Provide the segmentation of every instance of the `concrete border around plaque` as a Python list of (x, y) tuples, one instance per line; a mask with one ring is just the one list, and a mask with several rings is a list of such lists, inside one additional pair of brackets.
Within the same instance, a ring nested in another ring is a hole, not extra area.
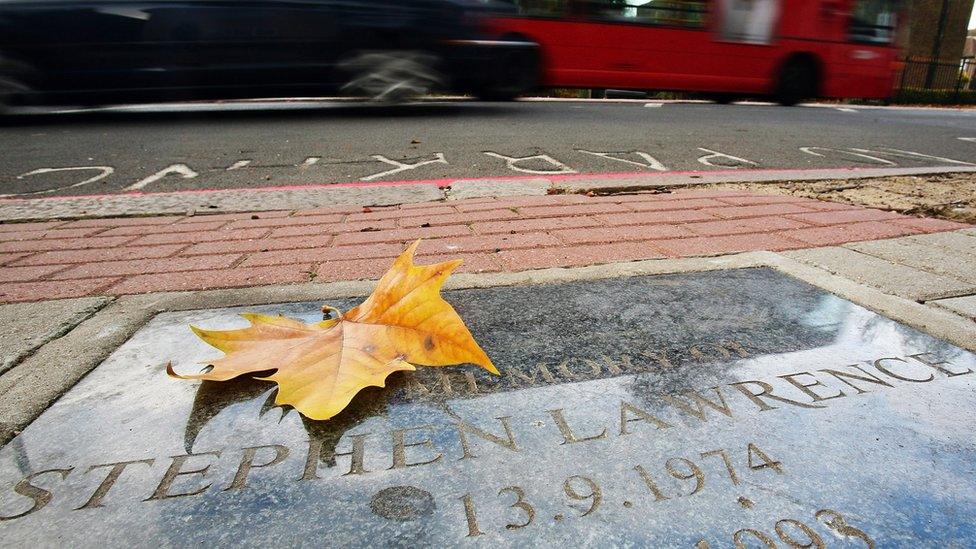
[[(298, 545), (657, 546), (697, 547), (967, 545), (976, 544), (975, 440), (970, 425), (976, 411), (976, 355), (769, 268), (741, 269), (456, 290), (445, 292), (504, 375), (494, 377), (472, 366), (394, 374), (385, 388), (364, 390), (349, 409), (330, 422), (308, 421), (295, 411), (273, 406), (274, 385), (245, 378), (222, 384), (172, 380), (162, 371), (168, 360), (182, 368), (221, 355), (194, 337), (187, 324), (223, 329), (244, 324), (236, 312), (257, 311), (314, 320), (320, 303), (307, 302), (228, 309), (185, 310), (158, 314), (0, 450), (0, 536), (8, 545), (137, 546), (276, 544)], [(346, 309), (358, 301), (344, 298), (330, 303)]]

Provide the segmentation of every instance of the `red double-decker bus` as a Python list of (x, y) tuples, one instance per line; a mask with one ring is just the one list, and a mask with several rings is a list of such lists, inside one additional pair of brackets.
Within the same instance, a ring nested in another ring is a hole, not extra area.
[(887, 99), (891, 96), (899, 69), (897, 37), (904, 10), (900, 0), (519, 0), (519, 15), (492, 20), (491, 34), (539, 43), (540, 85), (553, 87), (608, 88), (704, 92), (719, 100), (731, 100), (740, 96), (772, 96), (785, 105), (814, 97)]

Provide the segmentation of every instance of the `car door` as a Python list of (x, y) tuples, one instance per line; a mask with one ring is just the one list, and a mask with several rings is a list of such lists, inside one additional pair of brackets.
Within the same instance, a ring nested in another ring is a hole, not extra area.
[(24, 2), (4, 3), (0, 33), (0, 49), (7, 56), (29, 68), (27, 83), (33, 88), (46, 91), (72, 92), (153, 87), (159, 85), (162, 74), (152, 56), (153, 46), (144, 40), (145, 27), (155, 5), (153, 1), (136, 3), (115, 1), (77, 2)]
[(163, 4), (153, 11), (145, 35), (146, 42), (153, 45), (154, 56), (171, 76), (171, 86), (247, 88), (278, 86), (321, 81), (328, 75), (323, 68), (331, 62), (330, 53), (335, 47), (336, 25), (333, 5), (327, 1), (305, 0), (193, 0)]

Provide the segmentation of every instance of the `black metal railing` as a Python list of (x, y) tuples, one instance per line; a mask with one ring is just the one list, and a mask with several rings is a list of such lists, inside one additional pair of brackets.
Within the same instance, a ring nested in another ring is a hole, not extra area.
[(976, 60), (972, 57), (964, 57), (958, 61), (913, 57), (909, 57), (905, 61), (899, 87), (899, 96), (904, 96), (916, 92), (928, 91), (941, 92), (953, 95), (957, 100), (961, 93), (968, 90), (976, 90), (976, 83), (974, 79), (976, 71)]

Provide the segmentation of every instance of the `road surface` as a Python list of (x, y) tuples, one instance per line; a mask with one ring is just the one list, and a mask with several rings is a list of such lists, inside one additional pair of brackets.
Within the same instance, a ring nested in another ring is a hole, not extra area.
[(353, 183), (376, 185), (408, 180), (451, 180), (455, 179), (751, 169), (814, 169), (844, 167), (976, 166), (976, 110), (813, 106), (789, 108), (759, 104), (658, 103), (654, 102), (521, 101), (513, 103), (429, 102), (392, 108), (341, 102), (281, 101), (136, 107), (37, 115), (13, 115), (0, 120), (0, 195), (22, 198)]

